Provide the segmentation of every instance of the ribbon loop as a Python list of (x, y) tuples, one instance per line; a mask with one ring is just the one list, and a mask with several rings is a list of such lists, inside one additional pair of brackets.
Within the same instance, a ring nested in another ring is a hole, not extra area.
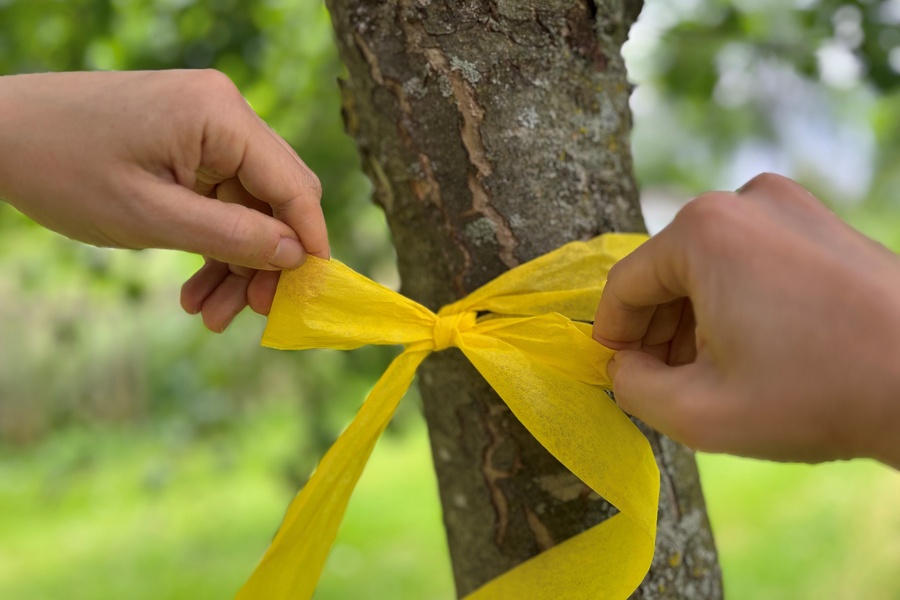
[(439, 351), (444, 350), (450, 347), (459, 345), (459, 334), (472, 328), (476, 324), (477, 313), (469, 311), (446, 315), (441, 315), (437, 316), (434, 326), (434, 351)]

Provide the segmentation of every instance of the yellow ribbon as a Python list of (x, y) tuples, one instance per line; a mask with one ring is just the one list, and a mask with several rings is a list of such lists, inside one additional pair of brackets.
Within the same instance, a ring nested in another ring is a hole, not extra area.
[(353, 421), (325, 455), (312, 477), (291, 504), (283, 523), (255, 572), (237, 595), (240, 600), (311, 599), (352, 492), (374, 446), (413, 379), (417, 367), (429, 353), (457, 346), (540, 443), (585, 483), (619, 510), (615, 516), (536, 556), (491, 581), (467, 597), (472, 600), (518, 599), (626, 599), (638, 586), (649, 569), (653, 557), (660, 476), (647, 439), (602, 391), (610, 386), (605, 367), (613, 352), (591, 340), (591, 321), (610, 267), (647, 238), (639, 234), (607, 234), (586, 242), (574, 242), (509, 271), (435, 314), (421, 305), (358, 274), (336, 260), (327, 261), (310, 257), (301, 268), (282, 274), (262, 343), (281, 349), (331, 348), (348, 350), (369, 344), (399, 344), (405, 347), (375, 385)]

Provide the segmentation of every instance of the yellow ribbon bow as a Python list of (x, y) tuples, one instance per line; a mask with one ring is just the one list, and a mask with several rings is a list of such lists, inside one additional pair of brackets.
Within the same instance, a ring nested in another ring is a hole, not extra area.
[(603, 392), (611, 386), (604, 367), (614, 353), (591, 340), (590, 324), (610, 267), (647, 238), (639, 234), (607, 234), (586, 242), (574, 242), (511, 270), (435, 314), (423, 306), (352, 271), (342, 263), (310, 257), (301, 268), (282, 274), (262, 344), (279, 349), (335, 348), (347, 350), (370, 344), (397, 344), (406, 347), (377, 382), (354, 420), (328, 451), (311, 478), (291, 504), (279, 530), (253, 575), (238, 593), (239, 600), (311, 599), (350, 496), (375, 444), (412, 381), (417, 367), (429, 353), (452, 347), (460, 349), (537, 440), (580, 479), (619, 510), (615, 516), (534, 557), (488, 583), (467, 597), (471, 600), (520, 599), (625, 599), (637, 588), (650, 567), (654, 550), (659, 483), (658, 469), (647, 439)]

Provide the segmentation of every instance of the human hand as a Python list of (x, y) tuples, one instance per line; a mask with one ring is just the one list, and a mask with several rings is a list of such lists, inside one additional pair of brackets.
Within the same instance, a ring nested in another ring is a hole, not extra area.
[(781, 460), (817, 461), (870, 456), (900, 469), (900, 258), (847, 226), (798, 183), (767, 173), (753, 179), (736, 193), (715, 192), (702, 195), (684, 207), (669, 226), (612, 268), (596, 316), (593, 338), (618, 352), (609, 368), (619, 406), (671, 437), (697, 449)]
[(326, 229), (320, 205), (320, 182), (288, 145), (256, 115), (227, 77), (215, 71), (58, 73), (0, 77), (0, 196), (37, 222), (71, 238), (99, 246), (139, 249), (152, 247), (183, 250), (207, 256), (205, 265), (182, 287), (182, 305), (189, 313), (201, 313), (208, 329), (221, 332), (247, 304), (258, 313), (268, 314), (281, 269), (299, 267), (307, 253), (326, 258), (330, 255)]

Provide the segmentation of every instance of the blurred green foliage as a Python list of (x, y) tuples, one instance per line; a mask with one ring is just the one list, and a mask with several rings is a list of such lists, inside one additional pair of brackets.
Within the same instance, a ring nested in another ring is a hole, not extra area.
[[(845, 1), (841, 0), (752, 1), (746, 0), (681, 0), (677, 2), (648, 1), (625, 49), (628, 67), (637, 86), (633, 100), (635, 115), (634, 150), (638, 175), (645, 187), (664, 186), (683, 198), (710, 189), (733, 189), (760, 170), (772, 170), (798, 179), (844, 214), (855, 217), (861, 210), (896, 215), (900, 125), (900, 7), (894, 0)], [(883, 231), (896, 246), (897, 233)]]
[[(336, 352), (281, 353), (258, 348), (263, 319), (245, 313), (220, 337), (177, 309), (178, 287), (200, 263), (198, 258), (167, 252), (118, 252), (83, 246), (49, 233), (0, 202), (0, 598), (217, 598), (231, 594), (249, 572), (276, 527), (286, 503), (350, 416), (393, 352), (389, 349)], [(900, 4), (895, 0), (844, 2), (837, 0), (649, 0), (625, 50), (635, 89), (634, 153), (649, 212), (657, 200), (673, 205), (708, 188), (734, 188), (760, 170), (775, 170), (800, 179), (862, 230), (900, 251), (897, 204), (900, 154)], [(341, 73), (325, 9), (319, 0), (0, 0), (0, 74), (79, 69), (217, 68), (230, 76), (257, 112), (293, 145), (324, 183), (324, 205), (335, 255), (382, 282), (396, 286), (397, 277), (382, 215), (372, 206), (351, 140), (342, 134), (336, 78)], [(894, 597), (900, 588), (891, 565), (900, 560), (900, 490), (896, 475), (865, 462), (812, 469), (704, 456), (701, 464), (730, 598)], [(414, 397), (403, 403), (391, 437), (378, 448), (328, 566), (318, 598), (436, 598), (453, 596), (426, 442)]]
[[(197, 259), (162, 252), (118, 253), (76, 244), (42, 230), (4, 204), (0, 206), (0, 253), (3, 353), (0, 380), (0, 439), (27, 441), (67, 422), (133, 419), (149, 414), (189, 420), (200, 429), (210, 429), (239, 418), (242, 405), (276, 397), (306, 397), (305, 410), (319, 416), (304, 439), (313, 440), (310, 456), (318, 455), (341, 427), (339, 418), (329, 430), (328, 410), (351, 408), (331, 399), (335, 378), (358, 393), (370, 376), (386, 363), (390, 350), (340, 355), (281, 356), (256, 348), (261, 320), (245, 316), (219, 341), (177, 311), (177, 287), (198, 263)], [(368, 184), (360, 172), (352, 141), (343, 135), (335, 79), (341, 70), (332, 44), (327, 11), (320, 2), (221, 0), (151, 2), (142, 0), (0, 1), (0, 68), (4, 74), (51, 70), (114, 69), (218, 68), (230, 76), (258, 113), (294, 146), (323, 182), (323, 202), (335, 254), (364, 272), (395, 281), (391, 249), (381, 216), (367, 199)]]

